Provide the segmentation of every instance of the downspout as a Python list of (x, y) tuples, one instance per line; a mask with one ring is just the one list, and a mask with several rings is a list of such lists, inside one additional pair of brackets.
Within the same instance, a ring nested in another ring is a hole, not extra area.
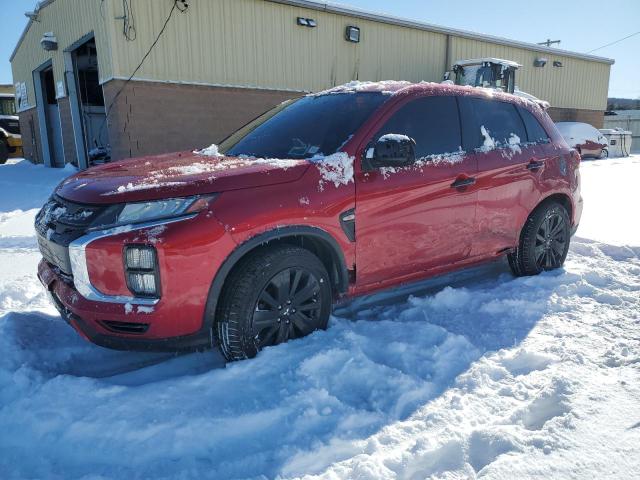
[(443, 75), (448, 71), (451, 66), (451, 45), (452, 39), (450, 34), (446, 34), (445, 55), (445, 62)]

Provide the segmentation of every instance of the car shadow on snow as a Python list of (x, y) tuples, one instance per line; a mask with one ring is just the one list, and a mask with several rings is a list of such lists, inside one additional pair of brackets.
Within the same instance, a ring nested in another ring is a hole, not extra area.
[[(5, 342), (11, 339), (12, 345), (4, 350), (13, 353), (19, 363), (26, 364), (46, 377), (62, 375), (100, 379), (128, 385), (166, 380), (177, 376), (201, 373), (224, 366), (224, 361), (220, 355), (215, 352), (205, 355), (193, 354), (117, 351), (100, 347), (86, 341), (58, 315), (53, 316), (37, 312), (11, 312), (0, 319), (0, 324), (3, 325), (2, 334)], [(160, 364), (164, 365), (150, 376), (146, 375), (149, 367)]]

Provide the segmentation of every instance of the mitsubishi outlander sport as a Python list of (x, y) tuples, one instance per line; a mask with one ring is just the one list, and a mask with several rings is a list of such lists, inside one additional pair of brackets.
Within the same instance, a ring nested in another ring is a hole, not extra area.
[(350, 84), (285, 103), (264, 114), (223, 141), (204, 150), (119, 161), (80, 172), (61, 183), (35, 219), (42, 259), (37, 273), (64, 318), (83, 336), (99, 345), (120, 349), (176, 350), (218, 346), (228, 360), (251, 358), (260, 350), (326, 328), (333, 304), (340, 299), (369, 293), (506, 256), (515, 275), (533, 275), (562, 266), (582, 212), (578, 153), (567, 145), (544, 110), (535, 103), (512, 95), (477, 88), (425, 83), (385, 82)]

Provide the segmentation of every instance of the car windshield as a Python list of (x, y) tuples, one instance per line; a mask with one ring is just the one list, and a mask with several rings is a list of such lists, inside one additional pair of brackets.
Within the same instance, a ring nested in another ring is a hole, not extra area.
[(337, 152), (351, 137), (373, 112), (390, 97), (380, 92), (360, 92), (358, 93), (332, 93), (305, 97), (283, 105), (260, 117), (224, 141), (220, 146), (220, 151), (229, 156), (237, 156), (244, 155), (265, 158), (304, 159), (321, 156), (327, 156)]

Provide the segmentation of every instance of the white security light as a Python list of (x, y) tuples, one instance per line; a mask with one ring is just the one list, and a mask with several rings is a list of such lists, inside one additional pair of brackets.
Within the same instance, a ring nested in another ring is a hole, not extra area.
[(359, 43), (360, 41), (360, 30), (358, 27), (352, 26), (348, 26), (346, 30), (346, 40), (355, 43)]

